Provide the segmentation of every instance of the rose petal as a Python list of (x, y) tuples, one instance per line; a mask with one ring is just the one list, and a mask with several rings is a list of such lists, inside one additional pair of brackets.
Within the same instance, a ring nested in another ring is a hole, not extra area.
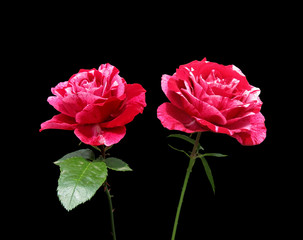
[(89, 125), (80, 125), (76, 128), (74, 132), (77, 137), (83, 142), (90, 145), (94, 146), (103, 145), (109, 146), (117, 143), (124, 137), (126, 132), (126, 128), (124, 126), (120, 127), (112, 128), (103, 128), (98, 124), (91, 124)]
[(114, 66), (108, 63), (104, 64), (101, 64), (98, 69), (98, 71), (102, 73), (102, 74), (107, 80), (112, 78), (117, 74), (119, 73), (119, 70)]
[(67, 97), (63, 98), (52, 96), (47, 99), (48, 102), (58, 111), (66, 115), (71, 117), (75, 117), (76, 114), (84, 108), (86, 104), (82, 101), (83, 100), (76, 95), (68, 95)]
[(233, 126), (237, 129), (240, 129), (240, 131), (234, 134), (232, 137), (236, 138), (242, 145), (250, 146), (255, 145), (257, 145), (263, 142), (266, 137), (266, 133), (265, 120), (264, 116), (260, 113), (257, 114), (253, 115), (252, 115), (241, 121), (243, 122), (238, 122), (236, 126)]
[(41, 124), (41, 128), (39, 131), (41, 132), (42, 130), (49, 129), (58, 129), (69, 130), (73, 130), (76, 128), (77, 124), (74, 119), (75, 118), (72, 118), (63, 114), (60, 114), (53, 116), (53, 118)]
[(225, 118), (220, 111), (213, 106), (209, 104), (206, 102), (200, 100), (195, 97), (187, 91), (182, 91), (183, 94), (189, 102), (192, 105), (196, 108), (199, 113), (199, 114), (197, 117), (204, 119), (210, 122), (218, 125), (222, 125), (226, 124), (226, 120)]
[(105, 102), (98, 104), (92, 104), (88, 105), (80, 112), (76, 114), (76, 122), (80, 124), (89, 124), (100, 123), (105, 121), (111, 118), (111, 116), (118, 113), (121, 106), (123, 102), (124, 101), (118, 98), (114, 97), (112, 98), (111, 98)]
[(229, 65), (224, 69), (228, 70), (225, 72), (226, 76), (226, 77), (235, 78), (239, 80), (240, 80), (238, 87), (241, 89), (247, 89), (247, 90), (251, 88), (251, 87), (248, 82), (245, 75), (242, 72), (239, 68), (233, 65)]
[(139, 84), (127, 84), (125, 91), (127, 96), (127, 102), (129, 103), (133, 103), (138, 104), (138, 108), (139, 106), (142, 112), (143, 110), (143, 108), (146, 107), (145, 96), (146, 90)]
[(60, 97), (64, 97), (66, 93), (66, 89), (68, 86), (68, 81), (64, 81), (66, 82), (61, 82), (56, 85), (55, 87), (51, 88), (51, 92), (55, 95)]
[(240, 104), (237, 106), (223, 110), (222, 113), (225, 117), (226, 115), (226, 119), (228, 119), (228, 123), (232, 122), (235, 119), (237, 119), (249, 116), (250, 115), (260, 112), (261, 106), (261, 104), (257, 103), (253, 103), (249, 104), (249, 103), (247, 104)]
[(188, 80), (190, 75), (189, 76), (190, 71), (194, 77), (198, 76), (199, 70), (199, 69), (201, 66), (201, 62), (196, 60), (193, 61), (187, 64), (182, 65), (181, 64), (177, 70), (176, 68), (176, 76), (178, 79), (182, 79), (182, 80), (186, 81)]
[(185, 112), (174, 106), (173, 104), (169, 103), (164, 103), (158, 107), (157, 112), (157, 116), (160, 121), (161, 121), (162, 125), (170, 130), (177, 130), (182, 131), (188, 133), (199, 132), (206, 131), (202, 127), (198, 125), (194, 118), (190, 116)]
[(166, 96), (169, 89), (168, 86), (168, 82), (171, 77), (170, 75), (164, 74), (163, 76), (162, 74), (161, 81), (161, 87), (163, 91), (165, 94)]
[(104, 139), (104, 143), (106, 146), (110, 146), (117, 143), (125, 136), (126, 132), (126, 127), (124, 126), (120, 126), (122, 127), (108, 128), (104, 128), (104, 134), (103, 132)]
[(232, 131), (224, 127), (220, 126), (218, 126), (212, 123), (207, 121), (204, 119), (202, 119), (195, 117), (196, 122), (203, 128), (207, 130), (207, 131), (211, 131), (213, 132), (227, 134), (231, 136), (233, 133)]
[(119, 97), (124, 94), (125, 90), (125, 86), (126, 84), (125, 80), (118, 75), (119, 71), (117, 68), (112, 65), (108, 63), (106, 64), (101, 64), (98, 70), (102, 75), (102, 82), (103, 86), (102, 95), (105, 96), (109, 96), (107, 95)]
[(177, 92), (171, 91), (169, 90), (167, 94), (168, 99), (170, 100), (172, 104), (180, 109), (182, 109), (191, 116), (199, 116), (199, 112), (198, 109), (189, 102), (180, 90)]
[(166, 96), (168, 96), (168, 92), (171, 91), (178, 92), (179, 90), (179, 88), (176, 82), (177, 80), (178, 82), (178, 78), (174, 77), (176, 76), (171, 76), (164, 74), (161, 79), (161, 87)]
[(146, 105), (145, 98), (145, 94), (146, 90), (139, 84), (127, 84), (126, 87), (126, 101), (122, 111), (112, 120), (105, 122), (100, 125), (103, 127), (110, 128), (119, 126), (123, 126), (128, 123), (132, 121), (137, 114), (142, 113), (144, 108)]

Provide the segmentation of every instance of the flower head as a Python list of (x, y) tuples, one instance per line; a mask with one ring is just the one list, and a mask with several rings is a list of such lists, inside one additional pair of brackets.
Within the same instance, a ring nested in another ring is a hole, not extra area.
[(83, 142), (94, 146), (101, 145), (109, 146), (118, 142), (123, 138), (126, 132), (125, 125), (133, 120), (138, 113), (142, 113), (146, 105), (145, 98), (145, 89), (139, 84), (127, 84), (125, 80), (119, 76), (119, 70), (115, 67), (107, 63), (100, 66), (98, 70), (95, 69), (87, 70), (80, 69), (79, 73), (75, 74), (67, 81), (59, 83), (57, 86), (51, 89), (52, 93), (56, 96), (49, 96), (48, 101), (60, 114), (56, 115), (51, 119), (41, 124), (41, 131), (47, 129), (55, 129), (74, 130), (75, 135)]
[(259, 97), (260, 89), (252, 86), (248, 82), (245, 76), (240, 69), (233, 65), (226, 66), (212, 62), (209, 62), (204, 59), (201, 61), (195, 61), (180, 66), (172, 76), (167, 75), (163, 75), (161, 85), (163, 91), (170, 101), (159, 106), (157, 113), (159, 119), (163, 126), (171, 130), (178, 130), (188, 133), (209, 131), (227, 134), (237, 139), (243, 145), (254, 145), (259, 144), (265, 139), (266, 135), (265, 118), (260, 112), (262, 103)]

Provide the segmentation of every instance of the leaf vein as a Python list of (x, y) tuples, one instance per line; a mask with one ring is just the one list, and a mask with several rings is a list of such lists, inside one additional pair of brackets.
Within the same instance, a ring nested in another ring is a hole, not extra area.
[(74, 199), (74, 195), (76, 188), (77, 187), (80, 180), (83, 176), (85, 172), (86, 172), (88, 168), (91, 164), (93, 162), (89, 162), (88, 164), (78, 179), (76, 179), (76, 183), (75, 184), (70, 198), (69, 205), (70, 207), (73, 197)]

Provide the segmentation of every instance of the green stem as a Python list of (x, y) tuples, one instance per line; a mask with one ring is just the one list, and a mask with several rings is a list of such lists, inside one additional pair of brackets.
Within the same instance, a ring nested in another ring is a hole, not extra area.
[(199, 142), (201, 134), (201, 132), (200, 131), (197, 135), (193, 149), (191, 154), (189, 163), (185, 177), (185, 179), (183, 185), (179, 202), (176, 214), (171, 240), (173, 240), (175, 239), (178, 223), (179, 218), (182, 205), (184, 197), (188, 182), (190, 174), (195, 163), (197, 153), (197, 149)]
[(107, 186), (105, 186), (105, 191), (107, 195), (109, 203), (110, 211), (111, 224), (113, 239), (116, 240), (115, 226), (114, 221), (113, 208), (112, 203), (112, 199), (111, 201), (112, 196), (111, 196)]
[[(108, 186), (109, 186), (107, 182), (105, 182), (104, 187), (104, 189), (106, 193), (108, 199), (110, 211), (111, 226), (112, 232), (113, 240), (116, 240), (115, 226), (114, 222), (114, 218), (113, 211), (114, 211), (112, 203), (112, 197), (108, 188)], [(92, 146), (91, 144), (92, 147), (101, 152), (101, 155), (104, 160), (106, 157), (106, 151), (110, 148), (105, 147), (103, 144), (101, 148), (100, 148), (96, 146)]]

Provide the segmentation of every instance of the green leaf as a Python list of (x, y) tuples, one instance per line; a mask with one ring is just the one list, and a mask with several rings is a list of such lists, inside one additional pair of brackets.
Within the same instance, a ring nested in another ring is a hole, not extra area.
[[(107, 168), (105, 162), (95, 161), (89, 161), (84, 158), (80, 156), (76, 156), (68, 158), (61, 159), (55, 163), (60, 166), (60, 176), (58, 182), (58, 186), (57, 191), (59, 199), (63, 205), (68, 211), (74, 208), (80, 204), (85, 202), (90, 199), (103, 184), (107, 177)], [(87, 152), (79, 152), (86, 156)]]
[(202, 163), (204, 167), (206, 174), (210, 183), (212, 187), (212, 189), (215, 195), (215, 186), (213, 177), (212, 172), (210, 168), (206, 159), (201, 155), (199, 155), (199, 156), (202, 161)]
[(168, 144), (168, 146), (172, 148), (173, 150), (178, 151), (183, 153), (190, 158), (190, 156), (186, 151), (179, 149), (176, 148)]
[[(194, 145), (195, 144), (195, 140), (185, 135), (181, 134), (172, 134), (167, 137), (173, 137), (182, 139)], [(204, 150), (202, 146), (199, 144), (198, 145), (198, 149), (200, 150)]]
[(132, 169), (128, 166), (129, 165), (120, 159), (112, 157), (108, 158), (107, 158), (103, 161), (105, 162), (107, 167), (112, 170), (119, 171), (132, 171)]
[(226, 155), (218, 153), (207, 153), (200, 155), (203, 157), (207, 156), (218, 157), (226, 157), (229, 155)]
[(57, 165), (61, 164), (59, 163), (65, 160), (66, 159), (74, 157), (81, 157), (85, 159), (92, 160), (96, 159), (95, 158), (95, 156), (92, 150), (88, 149), (80, 149), (82, 150), (78, 150), (67, 154), (55, 162), (53, 162)]

